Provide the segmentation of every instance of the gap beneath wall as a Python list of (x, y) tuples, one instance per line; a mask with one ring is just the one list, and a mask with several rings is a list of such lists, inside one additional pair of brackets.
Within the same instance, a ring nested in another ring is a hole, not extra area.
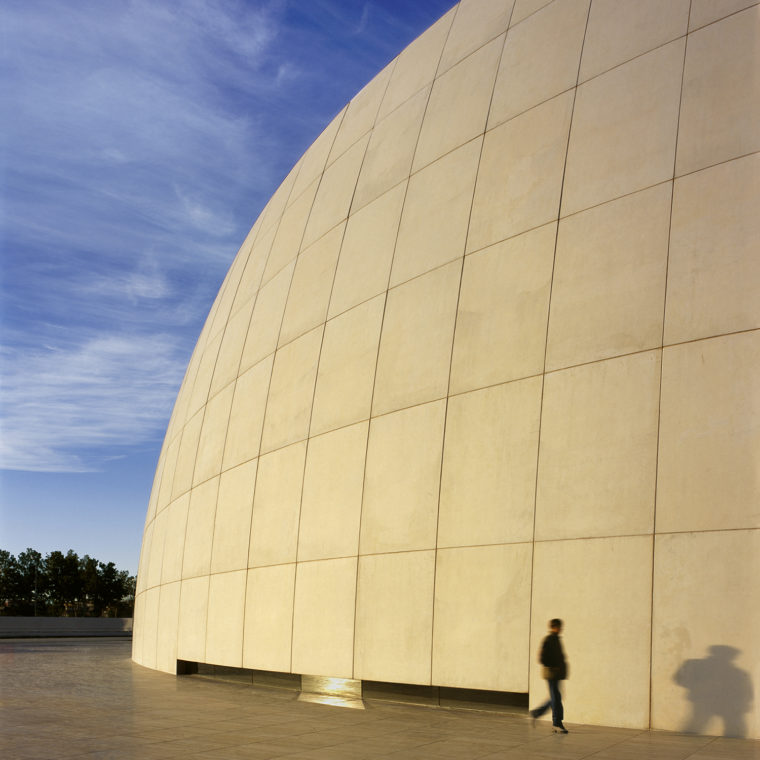
[(346, 679), (296, 674), (217, 665), (177, 660), (177, 675), (201, 677), (251, 686), (277, 688), (299, 693), (300, 700), (346, 707), (363, 707), (363, 703), (369, 701), (402, 703), (434, 707), (496, 711), (520, 714), (527, 713), (529, 697), (527, 693), (498, 691)]

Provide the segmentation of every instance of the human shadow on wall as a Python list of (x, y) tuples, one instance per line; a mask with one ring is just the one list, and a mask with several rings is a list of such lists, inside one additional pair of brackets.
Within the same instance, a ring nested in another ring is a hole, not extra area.
[(747, 734), (745, 716), (751, 709), (753, 698), (752, 682), (748, 673), (736, 666), (733, 662), (740, 653), (739, 649), (724, 645), (713, 645), (708, 648), (709, 655), (702, 659), (685, 660), (673, 677), (674, 682), (687, 689), (687, 696), (692, 705), (692, 713), (682, 730), (688, 733), (703, 733), (709, 721), (715, 716), (723, 721), (723, 736), (745, 738)]

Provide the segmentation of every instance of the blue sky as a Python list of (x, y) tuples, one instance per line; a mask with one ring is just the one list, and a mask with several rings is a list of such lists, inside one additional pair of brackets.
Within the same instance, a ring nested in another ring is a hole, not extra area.
[(136, 572), (146, 507), (158, 454), (179, 383), (213, 298), (241, 242), (260, 211), (292, 165), (343, 105), (397, 53), (454, 4), (454, 0), (69, 0), (4, 0), (0, 18), (0, 449), (0, 547), (16, 554), (29, 546), (44, 552), (70, 549)]

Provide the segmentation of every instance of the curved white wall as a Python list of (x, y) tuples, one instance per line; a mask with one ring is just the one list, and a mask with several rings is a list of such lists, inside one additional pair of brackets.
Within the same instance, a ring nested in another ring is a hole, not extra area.
[[(524, 692), (545, 697), (535, 654), (549, 617), (562, 616), (572, 673), (566, 692), (568, 721), (683, 730), (702, 695), (673, 680), (685, 661), (694, 659), (716, 694), (746, 719), (748, 735), (760, 736), (760, 719), (735, 684), (749, 678), (760, 691), (760, 512), (759, 361), (760, 7), (750, 2), (602, 0), (463, 0), (379, 73), (317, 138), (268, 203), (231, 266), (192, 356), (167, 432), (148, 509), (138, 581), (133, 659), (172, 673), (178, 659), (304, 674)], [(710, 657), (710, 646), (734, 646), (734, 659)], [(716, 715), (697, 730), (723, 732)]]

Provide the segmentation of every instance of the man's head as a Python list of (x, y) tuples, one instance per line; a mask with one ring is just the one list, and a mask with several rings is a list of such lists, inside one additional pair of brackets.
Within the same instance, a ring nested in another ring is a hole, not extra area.
[(550, 630), (555, 633), (560, 633), (562, 629), (563, 624), (561, 619), (555, 618), (550, 621), (549, 626)]

